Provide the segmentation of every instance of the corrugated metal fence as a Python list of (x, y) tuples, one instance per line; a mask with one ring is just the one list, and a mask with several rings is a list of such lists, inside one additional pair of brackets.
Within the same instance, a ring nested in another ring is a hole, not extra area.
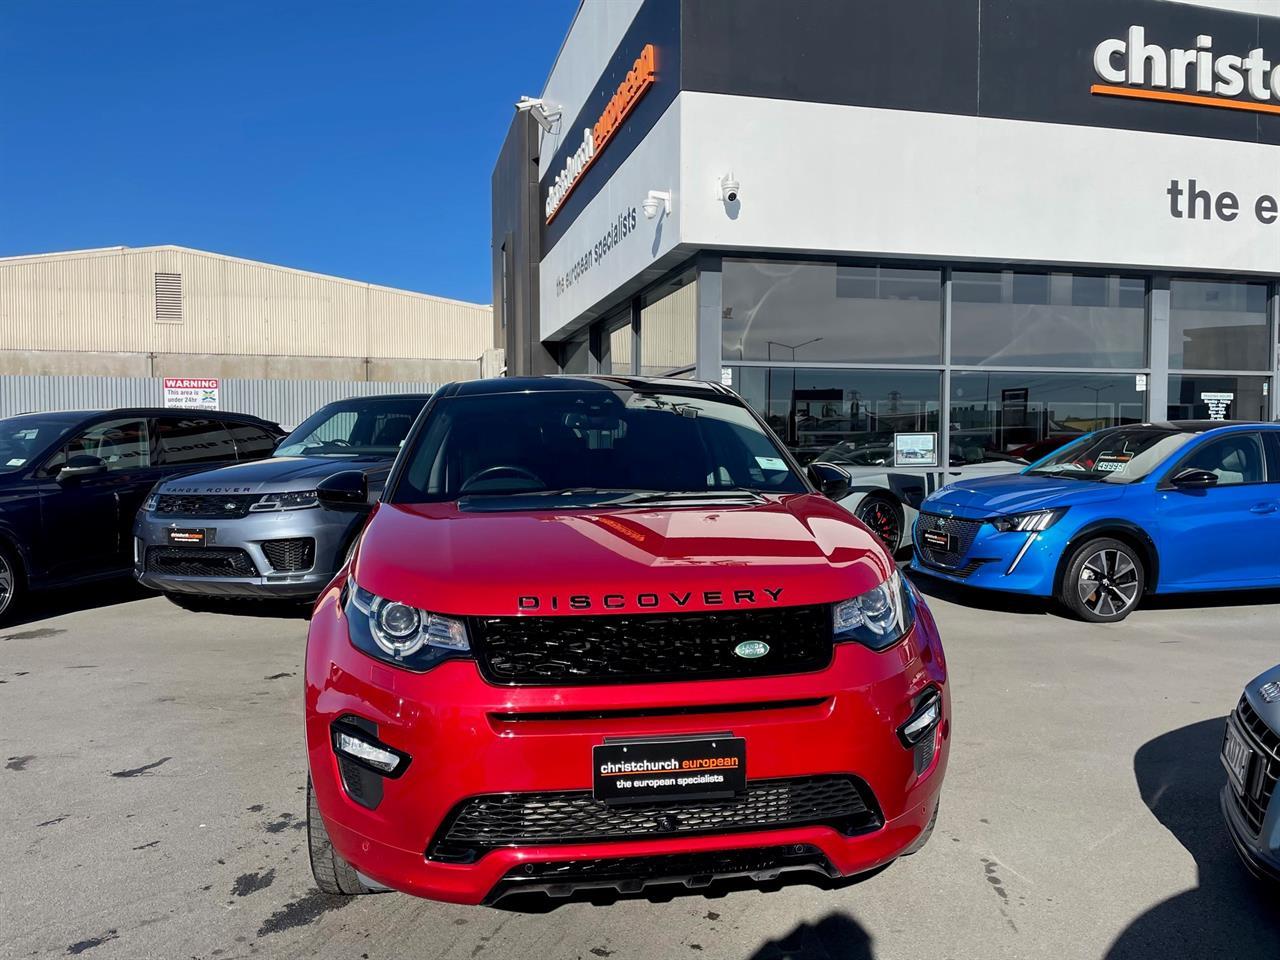
[[(352, 396), (432, 392), (436, 384), (402, 381), (282, 380), (224, 379), (220, 383), (220, 409), (251, 414), (286, 425), (295, 425), (323, 404)], [(0, 380), (0, 418), (26, 412), (163, 405), (163, 384), (160, 378), (83, 377), (60, 376), (2, 376)]]

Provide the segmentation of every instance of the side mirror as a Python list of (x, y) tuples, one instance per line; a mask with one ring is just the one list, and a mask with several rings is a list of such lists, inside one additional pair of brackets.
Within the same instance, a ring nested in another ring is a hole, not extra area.
[(334, 509), (357, 510), (368, 509), (372, 506), (368, 501), (368, 485), (366, 475), (361, 471), (352, 470), (334, 474), (321, 481), (316, 487), (317, 497), (322, 505)]
[(822, 494), (833, 500), (839, 500), (848, 494), (851, 483), (850, 474), (842, 468), (834, 464), (822, 462), (816, 462), (809, 465), (807, 469), (808, 477)]
[(70, 456), (66, 463), (56, 475), (56, 479), (61, 482), (96, 475), (106, 471), (106, 463), (100, 458), (92, 455), (82, 454)]
[(1178, 488), (1206, 488), (1218, 484), (1218, 477), (1210, 471), (1194, 468), (1188, 468), (1181, 471), (1171, 479), (1171, 483)]

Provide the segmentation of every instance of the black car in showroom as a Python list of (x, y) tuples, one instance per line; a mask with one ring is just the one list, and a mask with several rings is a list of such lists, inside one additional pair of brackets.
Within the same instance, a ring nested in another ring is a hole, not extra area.
[[(251, 597), (312, 601), (333, 577), (376, 500), (403, 441), (429, 398), (429, 394), (399, 394), (353, 398), (328, 404), (310, 416), (282, 441), (271, 458), (255, 463), (226, 466), (158, 484), (135, 519), (135, 574), (141, 583), (184, 603), (200, 597)], [(319, 489), (336, 487), (343, 496), (322, 502)]]
[(97, 579), (129, 575), (132, 564), (132, 530), (135, 514), (156, 482), (210, 467), (269, 457), (284, 432), (274, 423), (243, 414), (154, 408), (127, 408), (110, 410), (24, 414), (0, 420), (0, 621), (13, 617), (27, 592)]

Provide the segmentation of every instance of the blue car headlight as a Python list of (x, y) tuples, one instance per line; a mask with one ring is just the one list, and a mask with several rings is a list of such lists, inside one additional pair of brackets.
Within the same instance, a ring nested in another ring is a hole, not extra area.
[(1015, 514), (994, 518), (989, 521), (998, 532), (1041, 532), (1053, 526), (1065, 513), (1068, 508), (1062, 507), (1019, 514)]
[(837, 642), (846, 641), (858, 642), (877, 651), (886, 649), (906, 636), (914, 622), (914, 599), (910, 588), (896, 570), (887, 580), (866, 593), (835, 605), (833, 611), (834, 638)]
[(415, 671), (424, 671), (451, 657), (470, 654), (469, 636), (466, 625), (462, 620), (422, 610), (416, 607), (378, 596), (351, 583), (348, 588), (345, 606), (351, 641), (356, 648), (380, 660)]

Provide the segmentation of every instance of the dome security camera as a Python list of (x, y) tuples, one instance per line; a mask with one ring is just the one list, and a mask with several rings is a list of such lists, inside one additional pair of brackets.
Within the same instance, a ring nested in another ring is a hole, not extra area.
[(740, 194), (740, 185), (739, 181), (735, 179), (731, 171), (718, 181), (719, 193), (719, 198), (726, 203), (734, 203), (738, 201)]
[(669, 214), (671, 209), (671, 196), (669, 192), (650, 190), (641, 205), (644, 214), (647, 219), (654, 219), (661, 212)]

